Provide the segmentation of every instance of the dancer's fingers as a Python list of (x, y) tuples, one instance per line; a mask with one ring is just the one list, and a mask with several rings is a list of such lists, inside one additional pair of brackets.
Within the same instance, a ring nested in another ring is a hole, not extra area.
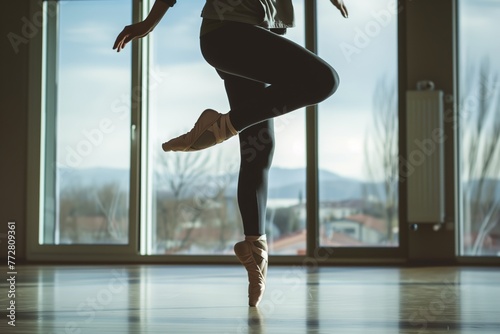
[(118, 53), (125, 46), (124, 44), (124, 40), (128, 37), (128, 33), (124, 30), (126, 30), (126, 27), (117, 37), (113, 46), (113, 50), (116, 49)]
[(331, 0), (332, 4), (339, 10), (344, 18), (347, 18), (348, 16), (348, 12), (346, 7), (343, 1), (344, 0)]
[(344, 18), (348, 18), (348, 11), (345, 5), (342, 2), (341, 8), (341, 12)]

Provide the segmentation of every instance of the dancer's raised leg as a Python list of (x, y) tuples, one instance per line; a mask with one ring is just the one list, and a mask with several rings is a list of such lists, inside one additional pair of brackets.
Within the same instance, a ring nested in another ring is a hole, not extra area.
[[(230, 124), (237, 133), (250, 126), (308, 105), (319, 103), (334, 93), (337, 88), (340, 79), (334, 69), (316, 55), (285, 38), (277, 35), (260, 27), (238, 23), (230, 23), (201, 37), (201, 49), (206, 60), (217, 69), (234, 75), (269, 84), (266, 88), (253, 95), (248, 97), (247, 101), (236, 109), (233, 108), (225, 115), (225, 124)], [(233, 133), (226, 131), (227, 137), (217, 137), (214, 131), (204, 129), (214, 124), (217, 129), (222, 127), (221, 117), (210, 118), (202, 115), (198, 121), (202, 126), (196, 126), (179, 140), (169, 141), (163, 145), (164, 150), (194, 150), (192, 140), (185, 141), (184, 138), (198, 138), (202, 136), (206, 139), (211, 139), (204, 146), (210, 146), (229, 138)]]

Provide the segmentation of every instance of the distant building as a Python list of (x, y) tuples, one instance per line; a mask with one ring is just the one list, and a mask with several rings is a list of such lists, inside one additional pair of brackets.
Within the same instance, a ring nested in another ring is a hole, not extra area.
[(384, 220), (361, 214), (357, 214), (329, 221), (323, 223), (325, 238), (333, 240), (337, 238), (336, 234), (341, 234), (350, 238), (353, 240), (365, 245), (379, 245), (385, 243), (387, 236), (387, 224)]

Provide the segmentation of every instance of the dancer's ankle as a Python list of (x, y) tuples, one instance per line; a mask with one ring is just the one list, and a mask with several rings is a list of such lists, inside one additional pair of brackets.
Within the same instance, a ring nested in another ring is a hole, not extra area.
[[(226, 139), (232, 137), (238, 133), (231, 123), (229, 116), (229, 113), (221, 115), (212, 128), (202, 133), (198, 139), (192, 144), (195, 149), (200, 149), (204, 148), (208, 146), (212, 146), (214, 142), (219, 143), (219, 137)], [(222, 133), (216, 133), (213, 131), (225, 131)], [(217, 129), (213, 128), (216, 127)]]
[[(252, 243), (254, 246), (263, 251), (267, 252), (268, 249), (266, 235), (264, 234), (265, 235), (255, 236), (247, 236), (245, 237), (245, 241)], [(252, 254), (256, 262), (260, 263), (263, 259), (267, 259), (268, 258), (262, 255), (264, 254), (259, 254), (254, 251)]]
[(237, 123), (235, 122), (233, 118), (233, 113), (232, 115), (231, 111), (224, 115), (227, 115), (228, 127), (229, 128), (236, 133), (237, 133), (241, 132), (242, 129), (240, 129), (237, 127)]
[(266, 241), (266, 234), (262, 234), (264, 235), (246, 235), (245, 238), (246, 241)]

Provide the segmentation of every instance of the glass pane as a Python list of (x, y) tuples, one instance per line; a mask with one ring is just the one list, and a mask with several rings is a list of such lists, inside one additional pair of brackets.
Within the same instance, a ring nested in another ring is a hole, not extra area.
[(397, 99), (397, 16), (396, 3), (383, 0), (348, 3), (349, 19), (343, 19), (338, 10), (327, 1), (318, 1), (319, 54), (336, 69), (340, 77), (340, 86), (335, 95), (319, 106), (319, 121), (320, 245), (340, 247), (382, 247), (398, 245), (398, 126)]
[[(128, 244), (129, 178), (130, 152), (130, 124), (131, 58), (130, 47), (118, 55), (112, 49), (114, 39), (121, 28), (131, 22), (132, 1), (111, 0), (107, 1), (60, 1), (58, 31), (48, 30), (46, 44), (47, 80), (46, 93), (47, 97), (46, 144), (46, 203), (42, 242), (47, 244)], [(52, 75), (56, 82), (49, 82)]]
[(500, 3), (496, 1), (476, 0), (460, 0), (459, 5), (459, 36), (460, 96), (459, 107), (461, 178), (461, 255), (474, 256), (500, 256), (500, 113), (499, 77), (500, 73), (499, 44), (486, 37), (499, 30)]
[[(236, 197), (239, 162), (239, 141), (235, 138), (214, 147), (198, 152), (166, 153), (161, 150), (161, 143), (190, 129), (203, 110), (209, 107), (222, 112), (228, 112), (229, 106), (223, 82), (215, 71), (201, 56), (199, 42), (200, 12), (204, 3), (193, 1), (180, 1), (161, 23), (156, 27), (151, 39), (149, 128), (148, 126), (149, 143), (148, 162), (151, 185), (148, 196), (150, 217), (148, 221), (146, 254), (210, 254), (233, 255), (233, 244), (243, 239), (243, 228)], [(305, 226), (304, 217), (298, 206), (305, 193), (305, 136), (303, 111), (298, 111), (275, 120), (276, 145), (272, 168), (270, 174), (266, 231), (271, 254), (296, 254), (305, 251)], [(302, 15), (298, 15), (297, 29), (290, 29), (287, 38), (303, 41), (303, 24)], [(302, 5), (296, 8), (296, 14), (303, 10)]]

